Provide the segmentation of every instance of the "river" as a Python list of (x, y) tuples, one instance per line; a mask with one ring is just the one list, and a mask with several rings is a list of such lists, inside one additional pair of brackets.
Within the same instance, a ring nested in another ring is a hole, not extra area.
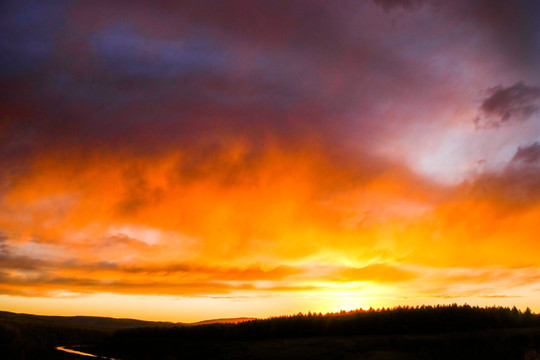
[[(91, 357), (108, 360), (119, 360), (121, 359), (117, 359), (108, 357), (100, 356), (75, 350), (67, 348), (63, 346), (59, 346), (55, 348), (57, 349), (56, 350), (79, 355), (84, 356)], [(74, 347), (78, 347), (76, 346), (71, 346)]]

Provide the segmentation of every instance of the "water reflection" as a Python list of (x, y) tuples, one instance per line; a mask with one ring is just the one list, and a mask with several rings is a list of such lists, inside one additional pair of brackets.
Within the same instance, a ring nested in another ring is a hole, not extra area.
[(67, 348), (63, 346), (60, 346), (56, 347), (56, 351), (57, 350), (73, 354), (75, 354), (83, 356), (91, 357), (108, 360), (119, 360), (121, 359), (117, 359), (108, 357), (99, 356), (92, 354), (79, 351)]

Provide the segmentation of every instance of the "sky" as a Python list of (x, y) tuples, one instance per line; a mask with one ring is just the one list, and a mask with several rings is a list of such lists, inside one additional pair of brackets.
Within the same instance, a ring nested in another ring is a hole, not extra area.
[(117, 1), (7, 0), (0, 3), (0, 310), (57, 315), (94, 315), (188, 322), (221, 317), (264, 317), (310, 311), (321, 312), (406, 305), (464, 303), (483, 306), (516, 306), (540, 312), (540, 55), (540, 3), (535, 0), (192, 0)]

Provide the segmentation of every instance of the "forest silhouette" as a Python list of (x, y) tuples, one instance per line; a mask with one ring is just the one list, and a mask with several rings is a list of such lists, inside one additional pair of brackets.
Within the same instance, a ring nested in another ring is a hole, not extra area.
[(83, 345), (88, 352), (124, 360), (135, 359), (262, 359), (522, 359), (531, 360), (540, 359), (540, 315), (532, 313), (529, 309), (521, 311), (516, 308), (459, 306), (455, 305), (406, 307), (345, 311), (324, 314), (318, 313), (299, 314), (233, 323), (218, 323), (199, 325), (145, 322), (141, 321), (85, 317), (45, 317), (6, 313), (0, 313), (0, 352), (2, 359), (81, 359), (75, 355), (63, 354), (55, 350), (56, 345)]

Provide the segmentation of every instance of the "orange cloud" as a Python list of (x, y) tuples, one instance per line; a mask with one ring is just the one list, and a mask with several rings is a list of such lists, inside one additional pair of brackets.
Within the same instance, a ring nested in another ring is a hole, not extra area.
[[(414, 282), (418, 273), (399, 269), (399, 263), (432, 267), (481, 266), (496, 264), (503, 266), (529, 266), (537, 264), (536, 220), (540, 210), (536, 205), (510, 213), (498, 204), (498, 190), (477, 196), (482, 178), (472, 187), (443, 188), (398, 167), (377, 168), (370, 174), (344, 163), (336, 164), (316, 150), (283, 153), (276, 149), (259, 154), (256, 163), (248, 161), (250, 150), (242, 142), (194, 162), (189, 155), (175, 152), (158, 157), (125, 158), (101, 153), (58, 157), (44, 156), (36, 160), (26, 176), (12, 186), (2, 202), (0, 225), (7, 235), (4, 245), (11, 253), (3, 261), (5, 292), (52, 293), (59, 290), (177, 295), (218, 294), (241, 290), (274, 291), (278, 289), (318, 288), (307, 269), (313, 266), (348, 267), (318, 274), (318, 283), (367, 281), (377, 283)], [(519, 249), (506, 240), (512, 236), (520, 239)], [(271, 282), (259, 289), (257, 283)], [(511, 250), (520, 256), (507, 256)]]

